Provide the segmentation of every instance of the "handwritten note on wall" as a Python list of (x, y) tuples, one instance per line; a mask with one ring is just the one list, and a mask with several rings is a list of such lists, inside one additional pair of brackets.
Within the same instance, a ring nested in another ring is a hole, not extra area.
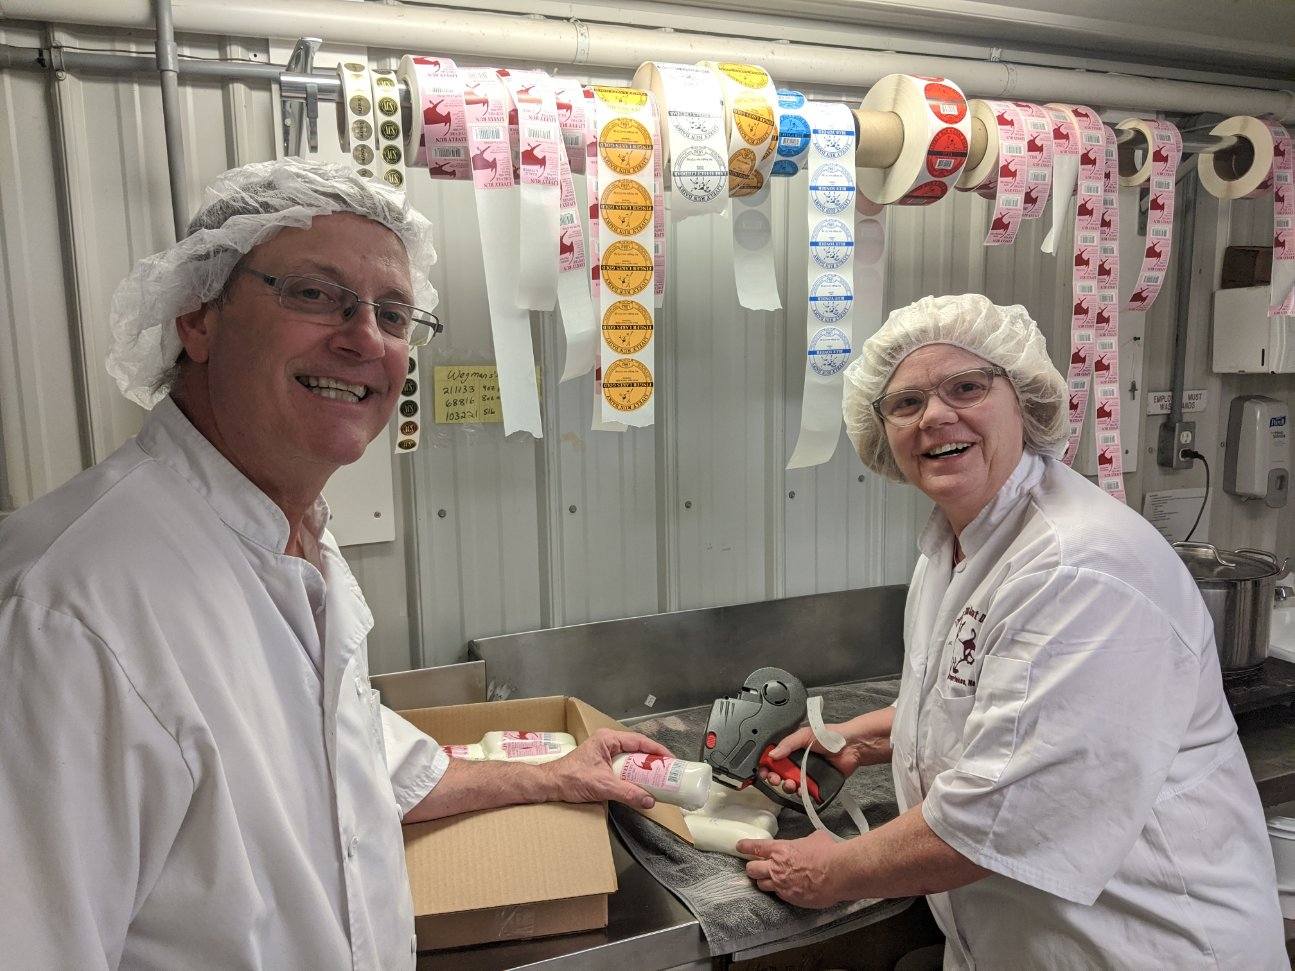
[[(493, 365), (451, 365), (434, 367), (435, 422), (439, 424), (453, 424), (503, 422), (497, 368)], [(539, 384), (539, 371), (537, 367), (537, 384)]]

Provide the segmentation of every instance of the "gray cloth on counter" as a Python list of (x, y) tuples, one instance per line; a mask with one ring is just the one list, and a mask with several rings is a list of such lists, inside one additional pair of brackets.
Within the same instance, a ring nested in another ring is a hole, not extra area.
[[(686, 904), (700, 923), (712, 955), (731, 954), (778, 941), (793, 945), (787, 938), (811, 932), (840, 921), (856, 919), (862, 910), (878, 910), (877, 920), (903, 907), (894, 901), (847, 903), (820, 910), (800, 909), (758, 889), (745, 874), (745, 861), (724, 854), (699, 851), (656, 823), (627, 808), (613, 804), (612, 817), (620, 835), (639, 863)], [(899, 693), (898, 678), (851, 683), (808, 692), (824, 697), (824, 721), (842, 722), (862, 713), (890, 706)], [(682, 711), (636, 724), (633, 728), (667, 746), (676, 756), (697, 760), (710, 711), (710, 706)], [(897, 809), (890, 764), (862, 768), (847, 780), (846, 788), (858, 801), (871, 828), (895, 818)], [(780, 815), (778, 839), (796, 839), (814, 832), (806, 815), (784, 807)], [(824, 824), (843, 837), (856, 835), (855, 827), (837, 801), (821, 814)]]

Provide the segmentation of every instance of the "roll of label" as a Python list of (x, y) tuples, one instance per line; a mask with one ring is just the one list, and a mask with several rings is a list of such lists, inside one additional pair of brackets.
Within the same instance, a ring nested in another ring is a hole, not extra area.
[(776, 279), (773, 249), (769, 178), (776, 153), (778, 126), (777, 95), (768, 73), (757, 65), (708, 62), (702, 64), (713, 72), (723, 92), (726, 124), (728, 128), (729, 217), (733, 250), (734, 275), (740, 305), (747, 310), (781, 310)]
[(1100, 220), (1100, 259), (1098, 277), (1098, 309), (1095, 322), (1096, 345), (1093, 366), (1094, 398), (1094, 426), (1099, 486), (1110, 495), (1122, 502), (1126, 501), (1123, 477), (1120, 420), (1119, 329), (1119, 251), (1120, 247), (1118, 154), (1114, 132), (1109, 126), (1104, 126), (1103, 210)]
[(392, 187), (403, 192), (405, 180), (405, 144), (400, 97), (396, 72), (388, 70), (374, 70), (371, 75), (372, 83), (372, 100), (374, 112), (376, 152), (375, 166), (378, 177)]
[(664, 155), (661, 131), (661, 118), (657, 108), (656, 98), (649, 93), (648, 106), (651, 119), (651, 130), (653, 134), (653, 205), (654, 307), (659, 308), (663, 305), (666, 283), (665, 201), (664, 170)]
[[(599, 230), (599, 201), (600, 195), (597, 102), (593, 91), (587, 87), (582, 89), (584, 108), (586, 159), (585, 165), (589, 220), (589, 249), (591, 265), (590, 281), (594, 306), (599, 309), (599, 317), (603, 303), (600, 258), (603, 234)], [(599, 336), (595, 341), (594, 397), (590, 430), (624, 432), (627, 426), (622, 422), (603, 419), (603, 389), (602, 385), (603, 343), (599, 327)]]
[(1024, 197), (1027, 186), (1026, 132), (1024, 118), (1018, 108), (1010, 102), (973, 100), (970, 104), (973, 119), (980, 118), (989, 136), (984, 157), (976, 167), (965, 167), (956, 184), (961, 191), (974, 191), (995, 203), (989, 229), (984, 241), (985, 245), (1012, 244), (1023, 217)]
[(1130, 119), (1120, 123), (1116, 128), (1140, 132), (1147, 146), (1146, 157), (1141, 167), (1134, 165), (1129, 157), (1120, 160), (1120, 184), (1127, 186), (1148, 184), (1148, 205), (1146, 245), (1137, 280), (1125, 310), (1136, 312), (1148, 312), (1159, 293), (1167, 275), (1172, 245), (1172, 229), (1175, 207), (1176, 172), (1182, 155), (1182, 140), (1177, 128), (1170, 123), (1156, 120)]
[(585, 116), (586, 105), (585, 90), (581, 82), (565, 78), (553, 78), (553, 83), (558, 120), (570, 168), (573, 173), (582, 175), (586, 172), (587, 150), (587, 132)]
[(462, 72), (469, 152), (475, 192), (496, 362), (498, 369), (505, 434), (524, 430), (539, 438), (542, 432), (529, 312), (516, 306), (515, 281), (519, 262), (518, 211), (514, 183), (508, 128), (509, 96), (494, 69), (469, 69)]
[(896, 162), (887, 169), (861, 168), (858, 172), (858, 189), (869, 199), (878, 204), (928, 205), (942, 198), (949, 192), (965, 166), (970, 144), (970, 115), (966, 100), (958, 86), (948, 79), (895, 74), (883, 77), (870, 88), (861, 106), (865, 110), (888, 111), (897, 114), (903, 123), (904, 135), (903, 147)]
[[(806, 115), (806, 98), (799, 92), (780, 88), (777, 92), (779, 109), (779, 134), (775, 158), (770, 174), (775, 177), (793, 177), (804, 169), (810, 144), (810, 125)], [(851, 119), (850, 134), (854, 134), (853, 119)]]
[(1041, 245), (1041, 251), (1050, 254), (1056, 254), (1056, 245), (1069, 214), (1069, 207), (1076, 188), (1081, 150), (1079, 130), (1069, 111), (1058, 105), (1046, 105), (1046, 109), (1052, 126), (1053, 174), (1051, 196), (1051, 226)]
[(376, 150), (372, 81), (367, 65), (357, 61), (347, 61), (336, 67), (340, 83), (342, 100), (337, 112), (339, 141), (343, 152), (347, 154), (352, 167), (359, 176), (370, 179), (375, 178)]
[(566, 151), (560, 156), (560, 196), (557, 297), (565, 338), (565, 358), (560, 383), (584, 374), (594, 369), (597, 329), (590, 293), (584, 235), (574, 183)]
[(652, 425), (654, 380), (654, 215), (653, 142), (650, 92), (636, 89), (593, 86), (597, 133), (597, 201), (590, 204), (591, 223), (597, 219), (600, 251), (598, 308), (601, 321), (601, 379), (603, 419), (637, 427)]
[(1046, 111), (1037, 105), (1025, 102), (1014, 102), (1024, 120), (1026, 131), (1026, 188), (1023, 199), (1023, 219), (1035, 219), (1041, 217), (1047, 206), (1051, 190), (1053, 162), (1052, 124)]
[(510, 134), (515, 130), (517, 151), (509, 154), (515, 159), (520, 179), (520, 214), (519, 261), (515, 298), (520, 307), (549, 312), (555, 307), (558, 270), (560, 187), (559, 159), (565, 152), (557, 117), (555, 98), (548, 76), (537, 72), (500, 69), (496, 72), (508, 91), (512, 104), (509, 112)]
[(674, 219), (678, 221), (698, 215), (723, 212), (727, 204), (727, 142), (722, 91), (718, 80), (710, 69), (703, 66), (662, 62), (645, 62), (634, 75), (633, 87), (652, 90), (659, 114), (660, 143), (663, 162), (673, 193), (671, 205)]
[[(852, 331), (854, 295), (854, 191), (851, 177), (847, 206), (842, 209), (833, 204), (824, 209), (822, 196), (808, 188), (807, 349), (799, 437), (787, 465), (788, 470), (815, 466), (831, 459), (841, 435), (843, 371), (854, 356)], [(811, 102), (805, 106), (811, 134), (808, 163), (811, 171), (846, 160), (847, 174), (852, 175), (855, 141), (853, 116), (846, 105)]]
[(411, 348), (408, 355), (407, 372), (398, 400), (394, 420), (396, 433), (394, 450), (398, 454), (412, 452), (418, 447), (423, 417), (420, 413), (420, 395), (418, 366), (416, 350)]
[[(406, 138), (407, 155), (412, 154), (416, 164), (424, 165), (433, 179), (468, 180), (471, 176), (462, 79), (455, 61), (442, 57), (404, 55), (397, 73), (409, 88), (412, 109), (418, 112), (420, 120), (413, 125)], [(411, 142), (416, 136), (418, 145), (412, 147)]]
[(1255, 198), (1273, 191), (1274, 203), (1273, 258), (1271, 278), (1269, 316), (1295, 315), (1295, 153), (1289, 131), (1271, 117), (1233, 116), (1214, 127), (1210, 133), (1217, 136), (1235, 136), (1249, 142), (1253, 151), (1253, 162), (1247, 170), (1234, 179), (1218, 171), (1215, 153), (1202, 153), (1198, 159), (1198, 174), (1205, 189), (1219, 199)]

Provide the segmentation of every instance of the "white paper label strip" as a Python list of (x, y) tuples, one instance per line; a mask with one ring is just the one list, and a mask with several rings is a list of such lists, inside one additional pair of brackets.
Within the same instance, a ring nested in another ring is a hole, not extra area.
[(663, 305), (666, 285), (665, 195), (664, 174), (664, 153), (661, 129), (661, 120), (655, 97), (649, 92), (648, 108), (651, 120), (650, 130), (653, 137), (653, 211), (654, 307), (659, 308)]
[(854, 217), (854, 279), (853, 343), (858, 348), (880, 328), (885, 318), (885, 295), (884, 280), (886, 268), (888, 210), (868, 200), (861, 193), (857, 193)]
[(995, 203), (984, 245), (1002, 245), (1012, 243), (1023, 218), (1024, 196), (1027, 186), (1026, 130), (1023, 114), (1011, 102), (974, 100), (971, 104), (973, 119), (979, 118), (989, 134), (985, 156), (975, 168), (965, 168), (956, 185), (963, 191), (974, 191)]
[(372, 74), (372, 95), (375, 118), (376, 155), (375, 164), (377, 176), (393, 188), (404, 192), (405, 174), (404, 135), (402, 127), (402, 116), (397, 77), (393, 70), (374, 70)]
[(903, 122), (904, 140), (901, 152), (895, 163), (887, 169), (860, 168), (858, 172), (858, 189), (874, 203), (923, 206), (936, 202), (950, 191), (965, 166), (970, 144), (970, 114), (966, 100), (958, 86), (947, 79), (896, 74), (883, 77), (870, 88), (862, 103), (862, 109), (894, 112)]
[[(652, 424), (654, 413), (654, 302), (652, 291), (654, 276), (654, 195), (651, 93), (637, 89), (593, 87), (598, 137), (597, 163), (598, 175), (597, 217), (600, 248), (598, 308), (601, 320), (602, 419), (640, 428)], [(591, 199), (591, 223), (596, 213)]]
[(769, 179), (776, 152), (778, 129), (777, 94), (767, 72), (758, 66), (738, 63), (702, 62), (714, 74), (723, 91), (726, 123), (729, 127), (727, 163), (729, 175), (728, 185), (731, 202), (728, 213), (733, 244), (734, 277), (740, 306), (753, 310), (779, 310), (782, 305), (778, 294), (773, 250)]
[(559, 125), (570, 168), (573, 174), (585, 175), (587, 160), (586, 100), (584, 86), (580, 82), (565, 78), (554, 78), (552, 82)]
[[(407, 156), (412, 146), (415, 164), (425, 165), (430, 176), (435, 179), (466, 180), (471, 179), (462, 81), (456, 63), (448, 58), (404, 55), (397, 75), (408, 85), (412, 107), (419, 115), (406, 138)], [(416, 136), (417, 146), (411, 144)]]
[(702, 66), (664, 62), (646, 62), (640, 66), (633, 79), (633, 87), (652, 90), (659, 114), (661, 152), (673, 194), (671, 201), (673, 217), (677, 221), (699, 215), (722, 213), (727, 205), (727, 144), (722, 93), (719, 82), (710, 69)]
[[(771, 169), (772, 177), (792, 178), (805, 168), (810, 142), (810, 124), (806, 116), (806, 100), (803, 94), (794, 90), (781, 89), (777, 91), (779, 109), (778, 113), (779, 133), (775, 159)], [(855, 122), (851, 118), (851, 132)]]
[(1039, 219), (1046, 209), (1051, 191), (1053, 164), (1052, 124), (1048, 115), (1039, 105), (1025, 102), (1014, 102), (1024, 119), (1026, 130), (1027, 186), (1023, 201), (1023, 219)]
[(407, 372), (398, 401), (394, 419), (396, 427), (395, 446), (394, 450), (398, 454), (411, 452), (417, 449), (420, 436), (422, 417), (419, 413), (420, 405), (418, 361), (416, 349), (411, 348), (408, 355)]
[(1048, 254), (1055, 254), (1058, 239), (1069, 215), (1069, 207), (1076, 188), (1081, 150), (1078, 129), (1067, 111), (1062, 106), (1048, 105), (1044, 106), (1052, 124), (1053, 177), (1051, 195), (1051, 226), (1041, 245), (1041, 251)]
[[(827, 729), (822, 716), (822, 696), (813, 696), (807, 700), (807, 718), (816, 741), (829, 753), (838, 753), (846, 746), (846, 738), (837, 732)], [(858, 803), (850, 793), (843, 788), (837, 798), (858, 831), (860, 835), (869, 831), (869, 825)], [(809, 797), (807, 785), (801, 785), (799, 789), (804, 810), (815, 829), (829, 833), (836, 842), (844, 842), (845, 838), (827, 828), (818, 815)], [(811, 746), (807, 746), (801, 761), (801, 778), (809, 778), (808, 765)]]
[(338, 65), (336, 69), (341, 85), (342, 102), (337, 111), (339, 142), (354, 171), (363, 178), (375, 178), (376, 145), (375, 140), (372, 81), (367, 65), (357, 61), (348, 61)]
[(595, 348), (598, 335), (588, 277), (584, 234), (572, 175), (566, 153), (562, 152), (560, 160), (560, 197), (557, 298), (565, 336), (565, 358), (560, 383), (589, 372), (595, 367)]
[(1120, 244), (1118, 155), (1114, 133), (1109, 126), (1104, 126), (1103, 212), (1100, 218), (1100, 259), (1098, 275), (1098, 309), (1095, 322), (1096, 354), (1093, 362), (1094, 402), (1094, 424), (1099, 486), (1110, 495), (1122, 502), (1126, 501), (1123, 477), (1120, 417), (1119, 328), (1119, 252)]
[(495, 355), (498, 372), (505, 435), (524, 430), (539, 438), (542, 431), (529, 312), (516, 306), (515, 277), (519, 261), (518, 214), (508, 130), (509, 97), (494, 69), (467, 69), (462, 74), (470, 157), (476, 200)]
[[(807, 280), (809, 297), (806, 318), (807, 349), (799, 437), (787, 465), (788, 471), (829, 462), (841, 437), (843, 370), (854, 356), (852, 331), (854, 295), (854, 196), (852, 180), (844, 209), (831, 200), (825, 212), (822, 207), (827, 196), (808, 189), (808, 239)], [(805, 107), (812, 137), (808, 154), (810, 171), (845, 162), (852, 177), (856, 141), (853, 114), (844, 104), (810, 102)]]
[(1182, 140), (1177, 128), (1170, 123), (1156, 120), (1131, 119), (1118, 124), (1118, 129), (1139, 131), (1147, 144), (1147, 157), (1143, 165), (1130, 175), (1121, 177), (1120, 182), (1125, 185), (1140, 185), (1148, 182), (1148, 206), (1146, 244), (1138, 276), (1133, 291), (1124, 309), (1134, 312), (1148, 312), (1159, 293), (1167, 276), (1172, 247), (1172, 228), (1175, 212), (1176, 173), (1182, 154)]
[(1274, 197), (1274, 235), (1269, 316), (1295, 315), (1295, 151), (1289, 131), (1269, 115), (1259, 118), (1268, 128), (1273, 140), (1273, 159), (1270, 176)]
[(520, 177), (520, 234), (516, 297), (519, 307), (550, 312), (555, 306), (558, 269), (557, 257), (560, 192), (559, 157), (566, 154), (558, 123), (554, 94), (547, 75), (536, 72), (499, 69), (497, 73), (509, 93), (512, 104), (509, 115), (510, 137), (516, 131), (516, 153), (512, 154)]

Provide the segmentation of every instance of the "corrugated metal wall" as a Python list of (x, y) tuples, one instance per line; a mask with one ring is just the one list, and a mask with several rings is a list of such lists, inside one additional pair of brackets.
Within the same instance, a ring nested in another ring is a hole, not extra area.
[[(544, 384), (545, 439), (503, 438), (501, 427), (432, 426), (421, 450), (396, 462), (398, 541), (347, 549), (378, 620), (370, 648), (374, 672), (457, 659), (469, 637), (605, 618), (906, 581), (915, 555), (915, 536), (931, 507), (916, 491), (865, 472), (843, 438), (832, 462), (812, 470), (782, 471), (798, 429), (803, 352), (804, 272), (796, 255), (804, 251), (803, 177), (775, 188), (775, 219), (780, 283), (787, 313), (747, 313), (738, 308), (724, 239), (705, 220), (683, 223), (672, 237), (669, 295), (659, 321), (657, 425), (620, 434), (590, 432), (592, 380)], [(20, 506), (109, 452), (137, 428), (141, 413), (119, 396), (101, 366), (108, 342), (106, 311), (113, 288), (135, 259), (170, 243), (171, 227), (158, 91), (153, 78), (48, 77), (0, 71), (0, 103), (11, 121), (0, 160), (1, 287), (7, 319), (0, 333), (0, 420), (10, 502)], [(929, 293), (981, 291), (1000, 302), (1025, 303), (1047, 332), (1058, 364), (1067, 358), (1069, 265), (1038, 253), (1043, 227), (1033, 223), (1013, 248), (989, 250), (980, 245), (989, 207), (976, 196), (961, 195), (932, 208), (891, 210), (886, 305), (890, 309)], [(436, 284), (447, 329), (422, 364), (488, 362), (492, 355), (471, 189), (413, 178), (409, 196), (439, 229)], [(191, 200), (219, 170), (278, 152), (277, 105), (262, 86), (182, 83)], [(1125, 318), (1124, 380), (1132, 384), (1147, 335), (1148, 373), (1127, 405), (1140, 414), (1142, 386), (1166, 387), (1172, 282), (1146, 321)], [(1282, 533), (1291, 552), (1291, 515), (1261, 514), (1226, 497), (1215, 497), (1215, 538)], [(1142, 457), (1140, 472), (1127, 477), (1130, 502), (1140, 507), (1143, 489), (1197, 484), (1192, 473), (1147, 472), (1146, 442), (1153, 443), (1158, 420), (1143, 419), (1141, 452), (1130, 443), (1125, 465)], [(1193, 346), (1191, 386), (1221, 385), (1213, 404), (1243, 388), (1291, 397), (1294, 378), (1214, 380), (1199, 352), (1204, 338)], [(183, 55), (285, 61), (287, 47), (185, 38)], [(98, 31), (59, 32), (58, 41), (74, 47), (151, 50), (152, 38)], [(546, 376), (561, 370), (557, 320), (535, 316), (537, 358)], [(1237, 240), (1263, 241), (1262, 205), (1236, 205), (1230, 231)], [(330, 47), (319, 62), (355, 55), (390, 66), (392, 53)], [(5, 27), (0, 42), (31, 46), (43, 41), (36, 31)], [(1208, 300), (1192, 309), (1194, 333), (1208, 334)], [(1212, 202), (1202, 207), (1201, 227), (1223, 225)], [(321, 107), (322, 144), (332, 145), (330, 106)], [(824, 91), (807, 94), (856, 100), (862, 92)]]

